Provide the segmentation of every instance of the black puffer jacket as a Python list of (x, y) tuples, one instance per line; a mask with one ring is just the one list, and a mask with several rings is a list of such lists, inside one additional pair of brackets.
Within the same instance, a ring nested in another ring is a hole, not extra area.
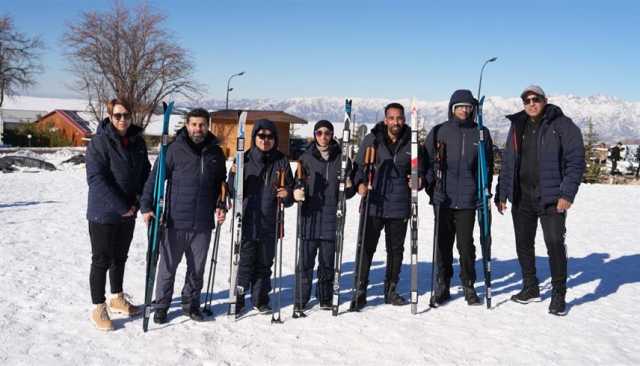
[[(169, 203), (167, 214), (167, 226), (174, 229), (199, 231), (210, 230), (215, 227), (215, 208), (221, 185), (226, 178), (225, 158), (216, 137), (208, 131), (200, 150), (189, 138), (186, 128), (182, 128), (178, 133), (175, 141), (168, 146), (166, 157), (166, 169), (168, 182), (167, 199)], [(141, 212), (150, 212), (153, 208), (153, 195), (157, 166), (157, 161), (155, 162), (152, 174), (147, 181), (143, 195)]]
[[(369, 216), (388, 218), (408, 218), (410, 213), (410, 191), (408, 183), (411, 170), (410, 162), (411, 158), (410, 128), (405, 124), (397, 143), (390, 148), (387, 133), (387, 129), (384, 122), (379, 122), (364, 139), (360, 147), (356, 158), (355, 167), (356, 171), (355, 180), (356, 187), (360, 184), (366, 184), (367, 179), (363, 164), (365, 151), (368, 146), (374, 146), (376, 150), (375, 174), (373, 184), (373, 190), (370, 197)], [(422, 164), (419, 164), (419, 176), (423, 175)], [(419, 148), (419, 159), (423, 160), (423, 151)]]
[[(293, 184), (293, 178), (288, 160), (284, 154), (277, 150), (278, 139), (276, 126), (270, 120), (258, 120), (253, 128), (252, 139), (252, 146), (245, 154), (244, 160), (243, 205), (243, 240), (255, 240), (275, 237), (275, 222), (277, 210), (276, 190), (277, 186), (277, 171), (285, 172), (285, 185), (289, 195), (283, 202), (287, 208), (293, 204), (292, 190)], [(275, 135), (275, 143), (273, 148), (267, 152), (260, 151), (255, 145), (256, 133), (262, 129), (267, 129)], [(235, 197), (235, 172), (230, 172), (228, 182), (232, 197)]]
[[(435, 142), (439, 141), (445, 143), (445, 155), (446, 159), (444, 179), (445, 195), (440, 197), (445, 199), (441, 202), (437, 198), (431, 203), (456, 209), (472, 209), (477, 207), (478, 179), (478, 152), (479, 132), (472, 113), (466, 121), (461, 121), (454, 117), (452, 110), (453, 105), (457, 103), (468, 103), (474, 105), (474, 111), (478, 104), (468, 90), (457, 90), (451, 97), (449, 105), (449, 119), (433, 128), (428, 135), (425, 143), (426, 147), (428, 163), (425, 178), (429, 186), (433, 185), (435, 178), (434, 166), (435, 156)], [(492, 179), (494, 168), (492, 140), (488, 129), (484, 126), (485, 146), (485, 152), (488, 168), (488, 186), (491, 190)]]
[(87, 219), (92, 222), (107, 224), (119, 223), (125, 220), (133, 220), (135, 216), (125, 219), (121, 217), (134, 205), (139, 206), (138, 199), (141, 194), (150, 169), (146, 145), (142, 137), (142, 128), (131, 124), (125, 136), (127, 143), (124, 147), (122, 140), (108, 118), (100, 123), (97, 131), (88, 146), (86, 152), (86, 170), (88, 187)]
[[(338, 177), (340, 173), (342, 156), (340, 146), (336, 141), (332, 139), (329, 149), (329, 159), (325, 160), (321, 155), (314, 141), (300, 158), (305, 174), (305, 200), (302, 206), (303, 227), (302, 236), (304, 240), (336, 240), (336, 215), (338, 199)], [(352, 198), (356, 191), (353, 186), (345, 190), (346, 198)], [(347, 175), (353, 179), (352, 174), (351, 161), (347, 163)]]

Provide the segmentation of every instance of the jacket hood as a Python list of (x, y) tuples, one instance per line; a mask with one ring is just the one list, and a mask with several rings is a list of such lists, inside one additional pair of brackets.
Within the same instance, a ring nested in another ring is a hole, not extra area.
[(253, 128), (251, 141), (253, 146), (255, 146), (255, 141), (257, 134), (259, 130), (264, 129), (271, 131), (274, 136), (274, 145), (273, 150), (278, 148), (279, 138), (275, 124), (271, 120), (265, 119), (261, 119), (256, 121)]
[(474, 107), (474, 111), (468, 119), (472, 120), (479, 102), (474, 98), (470, 90), (464, 89), (460, 89), (453, 92), (448, 107), (448, 117), (449, 121), (455, 119), (452, 109), (453, 105), (459, 103), (466, 103), (470, 104)]

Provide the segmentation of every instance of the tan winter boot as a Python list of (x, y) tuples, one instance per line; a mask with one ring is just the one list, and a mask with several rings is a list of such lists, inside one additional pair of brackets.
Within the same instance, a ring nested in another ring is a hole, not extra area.
[(105, 331), (109, 331), (113, 330), (113, 325), (108, 313), (106, 303), (96, 305), (95, 309), (91, 313), (91, 320), (94, 324), (98, 330)]
[(113, 294), (109, 301), (109, 307), (112, 312), (117, 313), (123, 314), (128, 316), (132, 316), (138, 314), (141, 310), (139, 308), (131, 304), (128, 299), (123, 292), (119, 292), (121, 293)]

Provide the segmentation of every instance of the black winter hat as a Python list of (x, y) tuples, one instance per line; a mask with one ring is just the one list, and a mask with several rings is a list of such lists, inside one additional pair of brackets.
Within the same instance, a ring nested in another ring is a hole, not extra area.
[(332, 132), (333, 133), (334, 132), (334, 128), (331, 122), (330, 122), (326, 120), (319, 120), (314, 126), (314, 132), (321, 128), (326, 128)]

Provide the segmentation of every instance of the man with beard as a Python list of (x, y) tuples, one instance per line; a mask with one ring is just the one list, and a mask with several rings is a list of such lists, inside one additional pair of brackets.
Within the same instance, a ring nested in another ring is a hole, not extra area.
[[(216, 138), (209, 130), (209, 113), (201, 107), (188, 112), (186, 125), (177, 134), (176, 140), (168, 146), (166, 158), (167, 187), (167, 232), (161, 244), (157, 278), (154, 322), (161, 324), (167, 322), (167, 312), (172, 298), (177, 267), (184, 254), (187, 262), (187, 270), (182, 291), (182, 309), (193, 321), (203, 321), (203, 316), (200, 310), (200, 296), (203, 284), (203, 277), (212, 230), (215, 226), (215, 221), (221, 224), (226, 216), (224, 210), (216, 208), (217, 197), (226, 178), (225, 158)], [(144, 221), (148, 223), (153, 215), (152, 208), (157, 164), (157, 160), (153, 171), (146, 183), (141, 203)]]
[[(436, 154), (436, 143), (442, 143), (445, 149), (444, 153), (442, 189), (434, 192), (433, 187), (426, 190), (431, 193), (431, 205), (440, 210), (434, 214), (438, 215), (438, 233), (436, 267), (436, 281), (433, 302), (438, 306), (450, 300), (450, 284), (453, 273), (453, 245), (455, 240), (460, 257), (460, 277), (465, 299), (468, 305), (479, 305), (480, 301), (475, 291), (474, 285), (476, 278), (475, 266), (476, 250), (473, 239), (473, 231), (477, 207), (480, 203), (477, 196), (478, 178), (478, 151), (479, 131), (474, 119), (474, 112), (478, 103), (469, 90), (456, 90), (451, 96), (448, 109), (448, 120), (434, 127), (427, 136), (426, 145), (428, 165), (426, 179), (428, 187), (432, 187), (435, 182), (434, 162)], [(488, 186), (490, 190), (493, 173), (493, 146), (489, 131), (485, 126), (484, 133), (485, 139), (485, 150), (488, 166)]]
[[(245, 304), (245, 295), (248, 290), (252, 294), (251, 298), (254, 308), (263, 314), (271, 313), (269, 294), (271, 287), (270, 277), (275, 255), (277, 199), (282, 199), (285, 207), (293, 205), (292, 190), (293, 179), (288, 160), (285, 155), (278, 150), (278, 136), (276, 126), (271, 120), (262, 119), (255, 122), (252, 134), (252, 147), (245, 153), (244, 164), (242, 239), (237, 277), (237, 285), (240, 290), (237, 296), (236, 305), (236, 314), (240, 314)], [(235, 196), (234, 183), (236, 178), (235, 165), (231, 170), (228, 183), (231, 188), (231, 197)], [(279, 187), (279, 174), (284, 174), (285, 180), (285, 187)]]
[[(324, 310), (330, 310), (332, 303), (336, 242), (336, 214), (338, 203), (338, 177), (340, 173), (342, 154), (340, 146), (334, 139), (334, 127), (328, 120), (321, 120), (314, 125), (314, 141), (300, 158), (300, 163), (304, 172), (305, 181), (303, 187), (297, 187), (294, 191), (294, 197), (296, 201), (303, 202), (300, 220), (302, 220), (302, 245), (301, 254), (296, 272), (296, 284), (294, 305), (297, 311), (303, 311), (310, 298), (316, 257), (318, 254), (318, 262), (316, 292), (316, 297), (320, 304), (320, 308)], [(355, 193), (351, 181), (351, 164), (349, 160), (347, 168), (346, 198), (351, 198)]]
[[(356, 285), (356, 295), (351, 304), (351, 310), (358, 311), (366, 305), (370, 266), (377, 246), (381, 230), (385, 230), (387, 259), (384, 286), (384, 303), (398, 306), (407, 304), (407, 300), (400, 295), (397, 290), (403, 257), (405, 237), (410, 210), (410, 162), (411, 158), (410, 129), (405, 123), (404, 107), (398, 103), (390, 103), (385, 108), (385, 118), (383, 122), (379, 122), (364, 139), (358, 151), (355, 164), (356, 170), (354, 182), (359, 194), (363, 199), (368, 194), (367, 179), (363, 164), (367, 147), (375, 147), (375, 172), (373, 184), (369, 199), (369, 209), (364, 236), (362, 256), (356, 252), (356, 258), (362, 257), (362, 262), (355, 271), (360, 280)], [(420, 166), (419, 177), (423, 174)]]

